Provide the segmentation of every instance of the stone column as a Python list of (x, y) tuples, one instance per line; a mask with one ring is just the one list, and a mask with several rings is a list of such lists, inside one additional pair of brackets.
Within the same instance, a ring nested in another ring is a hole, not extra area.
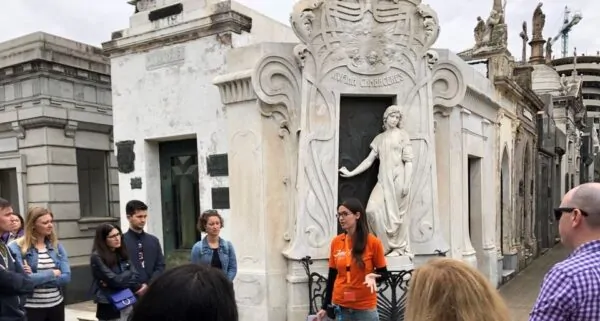
[[(462, 190), (454, 187), (453, 182), (458, 182), (462, 180), (463, 174), (462, 170), (452, 170), (462, 167), (463, 160), (462, 155), (462, 139), (456, 139), (461, 137), (461, 111), (457, 108), (450, 109), (442, 107), (434, 108), (434, 115), (436, 123), (435, 130), (435, 137), (438, 192), (438, 200), (440, 221), (442, 228), (443, 236), (448, 240), (450, 249), (446, 256), (458, 259), (462, 259), (465, 251), (465, 237), (468, 238), (468, 231), (462, 223), (463, 218), (462, 213), (466, 210), (463, 209)], [(469, 241), (468, 243), (469, 251), (473, 251)], [(469, 263), (476, 265), (473, 261)]]
[(252, 86), (255, 57), (264, 55), (264, 51), (268, 45), (258, 45), (232, 50), (227, 57), (229, 74), (215, 78), (214, 82), (220, 89), (222, 101), (226, 109), (229, 152), (230, 202), (231, 240), (236, 250), (238, 263), (238, 274), (234, 282), (236, 297), (240, 314), (240, 320), (290, 320), (286, 314), (288, 302), (286, 281), (287, 269), (287, 261), (282, 253), (287, 245), (286, 237), (290, 227), (288, 214), (291, 200), (288, 196), (288, 189), (293, 171), (289, 167), (286, 145), (287, 130), (281, 115), (265, 109), (266, 105), (258, 100)]

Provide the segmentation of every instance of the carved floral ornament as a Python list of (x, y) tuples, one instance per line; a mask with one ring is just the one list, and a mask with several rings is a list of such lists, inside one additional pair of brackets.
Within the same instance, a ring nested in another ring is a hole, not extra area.
[(305, 64), (306, 55), (309, 51), (316, 65), (325, 66), (331, 69), (345, 65), (353, 72), (368, 75), (385, 73), (395, 61), (405, 62), (423, 57), (439, 36), (439, 27), (437, 15), (428, 5), (420, 4), (420, 0), (385, 0), (347, 1), (301, 0), (295, 4), (290, 20), (291, 25), (302, 43), (296, 50), (300, 61)]

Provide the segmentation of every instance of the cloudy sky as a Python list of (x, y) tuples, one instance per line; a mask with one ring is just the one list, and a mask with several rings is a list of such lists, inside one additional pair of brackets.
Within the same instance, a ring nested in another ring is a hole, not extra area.
[[(125, 0), (2, 0), (2, 9), (0, 13), (0, 42), (36, 31), (43, 31), (90, 44), (97, 45), (110, 39), (112, 31), (128, 28), (128, 17), (133, 13), (133, 7), (127, 4)], [(487, 19), (493, 0), (423, 0), (438, 12), (442, 30), (440, 37), (435, 47), (449, 48), (454, 51), (460, 51), (473, 45), (473, 31), (477, 15)], [(573, 53), (573, 47), (577, 47), (579, 53), (595, 54), (600, 48), (600, 34), (598, 30), (600, 26), (600, 0), (544, 0), (544, 10), (546, 14), (545, 38), (557, 35), (562, 24), (564, 8), (568, 6), (575, 12), (581, 12), (584, 18), (574, 29), (570, 36), (569, 52)], [(514, 55), (520, 58), (521, 41), (518, 35), (521, 30), (522, 21), (526, 20), (530, 27), (532, 14), (538, 0), (508, 0), (507, 11), (507, 20), (509, 24), (509, 48)], [(273, 18), (287, 24), (289, 13), (295, 0), (240, 0), (238, 1)], [(560, 55), (561, 45), (558, 41), (554, 46), (555, 55)]]

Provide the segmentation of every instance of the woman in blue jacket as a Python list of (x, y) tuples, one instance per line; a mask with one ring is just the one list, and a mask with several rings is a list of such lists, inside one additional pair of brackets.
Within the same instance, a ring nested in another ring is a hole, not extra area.
[(196, 243), (193, 247), (191, 253), (191, 263), (202, 263), (207, 264), (222, 270), (230, 281), (233, 281), (237, 273), (237, 263), (235, 251), (230, 241), (222, 239), (219, 235), (224, 222), (222, 216), (215, 210), (207, 210), (199, 217), (197, 227), (199, 231), (207, 233), (206, 237)]
[(48, 320), (65, 321), (64, 303), (64, 295), (63, 288), (71, 281), (71, 272), (67, 254), (64, 248), (58, 241), (53, 225), (53, 214), (47, 209), (40, 207), (34, 207), (28, 210), (23, 236), (10, 243), (9, 247), (15, 256), (15, 260), (29, 277), (34, 285), (34, 292), (27, 299), (25, 305), (28, 321)]

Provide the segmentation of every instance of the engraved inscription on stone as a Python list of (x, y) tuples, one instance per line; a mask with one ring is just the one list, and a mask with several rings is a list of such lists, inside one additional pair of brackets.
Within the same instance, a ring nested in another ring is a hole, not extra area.
[(183, 63), (185, 60), (185, 47), (180, 46), (167, 49), (157, 51), (147, 54), (146, 59), (146, 70), (152, 70)]
[(352, 87), (371, 88), (386, 87), (401, 83), (403, 80), (402, 74), (396, 73), (387, 76), (379, 77), (360, 77), (354, 76), (339, 72), (332, 73), (332, 79), (338, 82)]

